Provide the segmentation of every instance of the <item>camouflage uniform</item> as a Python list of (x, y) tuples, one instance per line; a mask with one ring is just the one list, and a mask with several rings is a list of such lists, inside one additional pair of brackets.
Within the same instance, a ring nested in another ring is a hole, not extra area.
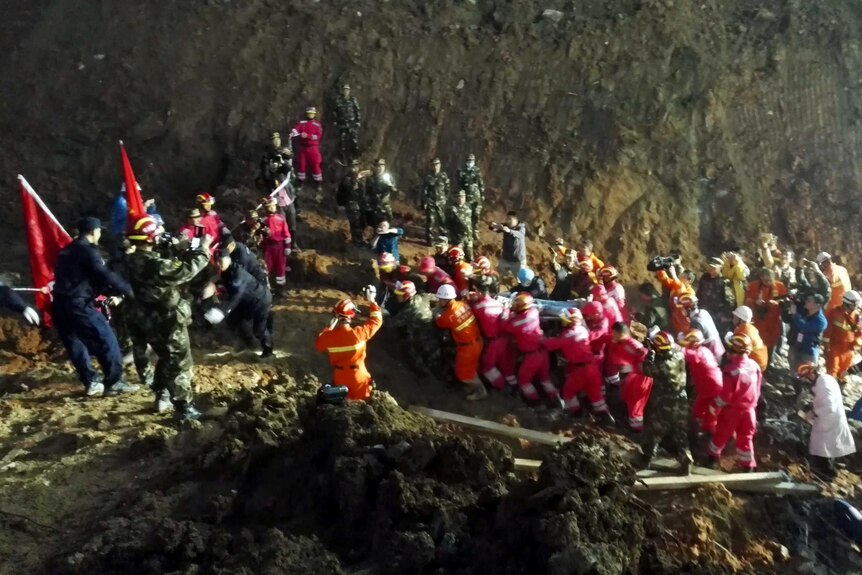
[(395, 186), (387, 172), (380, 174), (374, 174), (368, 178), (365, 188), (365, 193), (369, 206), (369, 214), (371, 218), (370, 225), (375, 227), (382, 221), (392, 221), (391, 196), (396, 190)]
[(446, 212), (446, 222), (450, 243), (454, 246), (459, 246), (464, 250), (466, 261), (473, 261), (473, 251), (474, 231), (472, 225), (472, 217), (473, 213), (470, 207), (466, 203), (460, 206), (454, 205), (449, 206)]
[(403, 353), (405, 358), (415, 372), (420, 375), (430, 375), (436, 372), (442, 360), (439, 334), (433, 322), (433, 314), (430, 304), (430, 295), (424, 294), (414, 296), (402, 306), (392, 318), (391, 323), (397, 330)]
[(139, 375), (143, 380), (149, 368), (147, 345), (151, 346), (158, 357), (152, 387), (157, 397), (166, 389), (170, 392), (172, 400), (179, 411), (192, 403), (192, 370), (193, 366), (190, 343), (187, 329), (191, 321), (191, 308), (189, 302), (182, 297), (180, 287), (194, 279), (209, 263), (209, 253), (200, 249), (186, 251), (176, 258), (164, 258), (154, 251), (137, 250), (129, 256), (128, 265), (129, 279), (135, 296), (128, 311), (128, 325), (132, 336), (135, 365)]
[(667, 352), (651, 353), (642, 366), (643, 375), (654, 378), (653, 387), (645, 411), (645, 430), (642, 450), (646, 458), (654, 456), (659, 446), (663, 443), (670, 453), (676, 456), (684, 467), (688, 467), (692, 461), (689, 438), (689, 407), (686, 391), (686, 368), (682, 354), (676, 349)]
[(355, 243), (360, 245), (363, 241), (363, 234), (365, 227), (365, 213), (367, 207), (364, 181), (356, 174), (350, 173), (343, 178), (339, 186), (337, 194), (338, 200), (338, 204), (345, 206), (351, 234), (351, 240)]
[(478, 233), (484, 201), (484, 182), (479, 166), (475, 165), (469, 168), (465, 167), (458, 171), (458, 179), (459, 189), (465, 190), (466, 194), (466, 204), (470, 207), (472, 216), (472, 226), (473, 240), (478, 242)]
[(435, 236), (445, 233), (445, 209), (450, 195), (450, 180), (447, 174), (442, 171), (436, 174), (432, 172), (426, 176), (423, 189), (422, 204), (426, 214), (426, 239), (430, 246)]
[(353, 158), (358, 154), (359, 142), (359, 129), (361, 118), (359, 105), (357, 99), (353, 96), (349, 96), (339, 95), (336, 101), (336, 123), (339, 133), (339, 151), (341, 155), (345, 160), (349, 160)]

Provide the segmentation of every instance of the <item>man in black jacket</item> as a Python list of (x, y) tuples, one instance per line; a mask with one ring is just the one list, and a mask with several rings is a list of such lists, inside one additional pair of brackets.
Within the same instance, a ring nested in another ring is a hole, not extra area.
[(222, 234), (220, 240), (220, 244), (227, 252), (232, 260), (247, 271), (252, 276), (265, 286), (268, 286), (268, 276), (255, 255), (247, 245), (238, 241), (228, 232)]
[(490, 224), (491, 231), (503, 233), (503, 241), (502, 254), (498, 264), (498, 271), (501, 281), (505, 279), (506, 274), (511, 273), (514, 277), (522, 267), (527, 267), (525, 225), (518, 220), (517, 213), (513, 211), (508, 211), (505, 225), (494, 223)]

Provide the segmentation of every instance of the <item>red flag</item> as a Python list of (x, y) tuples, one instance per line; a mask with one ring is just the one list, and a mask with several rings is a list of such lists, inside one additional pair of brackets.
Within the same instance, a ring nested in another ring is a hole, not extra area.
[(127, 224), (130, 229), (138, 218), (146, 215), (146, 212), (139, 188), (123, 143), (121, 139), (120, 145), (123, 176), (126, 192), (128, 215)]
[(28, 244), (33, 287), (42, 291), (35, 294), (36, 306), (42, 312), (46, 328), (51, 325), (48, 313), (51, 299), (50, 292), (54, 277), (54, 271), (57, 255), (72, 239), (22, 175), (18, 175)]

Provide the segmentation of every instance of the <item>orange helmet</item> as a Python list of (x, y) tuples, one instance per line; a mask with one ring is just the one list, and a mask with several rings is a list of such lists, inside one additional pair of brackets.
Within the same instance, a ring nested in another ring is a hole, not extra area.
[(753, 345), (751, 339), (746, 335), (742, 334), (732, 336), (729, 343), (730, 345), (730, 351), (733, 353), (747, 355), (751, 353), (753, 349)]
[(417, 290), (415, 285), (413, 281), (406, 280), (408, 281), (399, 282), (396, 286), (394, 293), (398, 296), (402, 297), (404, 300), (408, 300), (417, 294)]
[(420, 273), (426, 274), (434, 271), (436, 264), (434, 258), (430, 256), (427, 256), (420, 259), (419, 268)]
[(356, 305), (349, 299), (340, 300), (333, 309), (333, 314), (339, 318), (344, 319), (353, 319), (356, 314)]
[(390, 271), (394, 268), (396, 264), (396, 260), (392, 254), (387, 252), (382, 252), (378, 257), (378, 268), (384, 271)]
[(607, 283), (612, 281), (618, 278), (618, 273), (617, 269), (612, 266), (605, 266), (599, 271), (599, 275), (603, 282)]
[(575, 324), (581, 324), (583, 321), (583, 316), (580, 309), (576, 308), (564, 309), (560, 316), (562, 324), (565, 326), (569, 326)]
[(667, 332), (663, 331), (655, 335), (652, 340), (653, 348), (657, 351), (670, 351), (673, 347), (673, 338), (671, 334)]
[(578, 265), (579, 269), (586, 273), (593, 272), (593, 263), (591, 259), (584, 259), (586, 260), (579, 261)]
[(694, 348), (698, 347), (703, 344), (704, 340), (704, 335), (700, 330), (696, 329), (692, 329), (687, 333), (679, 339), (679, 344), (683, 346), (683, 347)]
[(678, 305), (688, 310), (697, 307), (698, 301), (697, 296), (686, 294), (679, 297), (677, 301)]
[(458, 262), (463, 260), (465, 255), (463, 249), (457, 246), (456, 246), (449, 249), (447, 253), (448, 258), (453, 262)]
[(528, 293), (519, 293), (513, 300), (511, 308), (514, 313), (522, 313), (535, 306), (535, 302), (533, 296)]
[(215, 198), (211, 194), (207, 193), (204, 193), (197, 195), (196, 200), (198, 203), (205, 204), (215, 204)]
[(144, 216), (137, 219), (128, 233), (127, 231), (127, 239), (134, 241), (145, 241), (150, 242), (154, 241), (157, 235), (158, 225), (155, 219), (150, 216)]
[(812, 362), (804, 362), (797, 367), (796, 372), (796, 377), (804, 379), (809, 379), (813, 376), (817, 376), (817, 365)]
[(491, 263), (490, 259), (484, 256), (480, 256), (474, 263), (473, 266), (477, 273), (482, 274), (488, 274), (491, 270)]

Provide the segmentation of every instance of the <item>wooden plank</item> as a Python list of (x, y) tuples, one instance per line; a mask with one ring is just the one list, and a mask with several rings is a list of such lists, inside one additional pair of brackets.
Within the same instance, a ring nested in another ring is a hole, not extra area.
[[(654, 458), (651, 462), (651, 468), (661, 471), (667, 471), (671, 472), (679, 470), (680, 466), (679, 462), (675, 460), (667, 458)], [(706, 476), (727, 475), (722, 471), (720, 470), (697, 466), (691, 466), (691, 473), (694, 475), (702, 475)]]
[(817, 485), (804, 483), (794, 483), (785, 481), (773, 484), (745, 484), (729, 485), (728, 488), (733, 491), (738, 491), (763, 494), (786, 495), (799, 497), (816, 496), (821, 494), (821, 490)]
[(513, 427), (463, 415), (417, 406), (411, 406), (409, 410), (432, 418), (441, 422), (456, 424), (466, 428), (520, 440), (524, 440), (543, 445), (556, 446), (571, 441), (572, 438), (518, 427)]
[(516, 471), (537, 471), (541, 466), (542, 462), (539, 460), (519, 458), (514, 458), (514, 467)]
[(647, 477), (638, 480), (634, 486), (636, 491), (649, 490), (674, 490), (685, 489), (707, 484), (721, 483), (727, 486), (743, 484), (774, 483), (782, 482), (787, 477), (781, 472), (762, 472), (760, 473), (749, 473), (727, 474), (708, 476), (691, 475), (687, 476)]

